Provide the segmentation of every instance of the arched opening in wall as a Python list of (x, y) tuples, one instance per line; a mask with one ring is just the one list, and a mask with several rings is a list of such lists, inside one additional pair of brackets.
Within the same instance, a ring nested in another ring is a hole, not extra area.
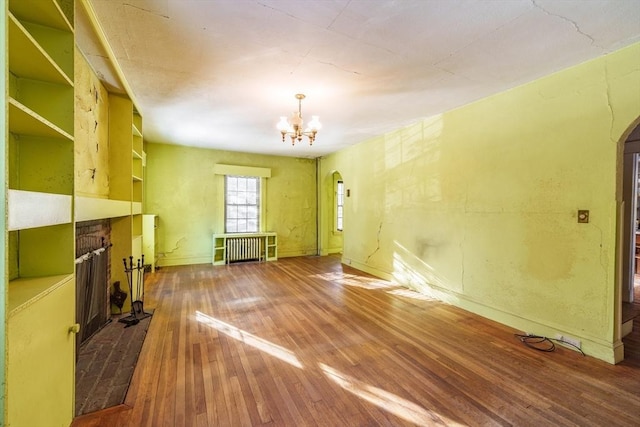
[[(623, 212), (621, 228), (622, 232), (622, 247), (620, 255), (622, 271), (619, 296), (620, 308), (620, 339), (633, 333), (640, 333), (639, 328), (640, 303), (640, 125), (636, 125), (624, 142), (622, 166), (622, 200)], [(625, 353), (632, 349), (625, 348)]]
[(326, 253), (331, 254), (341, 254), (343, 249), (343, 234), (345, 226), (344, 216), (345, 210), (344, 208), (346, 193), (344, 181), (339, 171), (333, 171), (327, 180), (326, 191), (328, 202), (327, 206), (330, 206), (328, 214), (329, 221), (328, 222)]

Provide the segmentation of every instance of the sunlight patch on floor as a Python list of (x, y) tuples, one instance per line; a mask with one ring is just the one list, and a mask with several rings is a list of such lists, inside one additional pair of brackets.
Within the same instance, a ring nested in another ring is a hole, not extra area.
[(402, 288), (391, 290), (387, 291), (387, 293), (392, 295), (424, 301), (437, 301), (436, 299), (429, 296), (410, 289)]
[(357, 275), (339, 272), (330, 272), (311, 276), (317, 278), (341, 285), (358, 287), (366, 289), (385, 289), (397, 287), (399, 286), (397, 284), (377, 278)]
[(228, 336), (253, 347), (281, 360), (295, 367), (302, 369), (302, 365), (293, 352), (283, 347), (249, 333), (225, 322), (205, 314), (196, 310), (196, 320), (201, 323), (206, 325)]
[(243, 307), (252, 307), (266, 299), (263, 297), (248, 297), (246, 298), (231, 299), (226, 303), (234, 309), (239, 309)]
[(437, 413), (432, 412), (408, 400), (389, 392), (361, 381), (351, 376), (345, 374), (323, 363), (319, 363), (319, 367), (329, 379), (344, 389), (364, 400), (409, 422), (419, 425), (423, 425), (444, 424), (454, 426), (463, 426), (463, 424), (456, 423), (449, 419)]

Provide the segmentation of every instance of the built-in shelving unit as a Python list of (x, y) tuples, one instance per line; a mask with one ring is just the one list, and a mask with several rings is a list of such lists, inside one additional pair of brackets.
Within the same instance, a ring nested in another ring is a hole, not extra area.
[[(132, 169), (131, 178), (132, 194), (131, 198), (132, 204), (132, 227), (131, 231), (132, 241), (132, 254), (135, 260), (142, 257), (143, 253), (143, 198), (144, 170), (146, 159), (146, 154), (144, 151), (142, 125), (142, 117), (136, 110), (134, 105), (132, 116), (131, 136), (132, 140), (131, 152), (132, 154)], [(141, 270), (134, 270), (133, 275), (136, 279)], [(135, 295), (136, 299), (141, 299), (142, 295)]]
[(212, 239), (213, 241), (213, 250), (212, 265), (223, 265), (227, 263), (226, 250), (226, 236), (223, 234), (215, 234)]
[[(68, 425), (73, 418), (73, 384), (74, 336), (67, 332), (74, 322), (74, 247), (75, 233), (73, 213), (74, 173), (74, 57), (73, 0), (10, 0), (5, 22), (8, 39), (8, 95), (5, 106), (8, 119), (8, 157), (6, 161), (8, 184), (6, 238), (9, 263), (4, 274), (10, 279), (6, 294), (7, 304), (7, 367), (5, 425)], [(35, 400), (44, 405), (34, 412), (32, 404)], [(70, 293), (71, 297), (65, 301), (64, 297)], [(54, 309), (62, 314), (51, 313)]]
[[(134, 110), (133, 114), (132, 129), (132, 213), (135, 215), (142, 215), (143, 190), (144, 170), (146, 160), (146, 156), (143, 145), (142, 122), (142, 117)], [(140, 217), (140, 228), (136, 227), (135, 231), (142, 235), (142, 220)]]
[[(18, 254), (11, 257), (20, 261), (8, 272), (11, 279), (21, 279), (24, 283), (28, 278), (61, 274), (73, 274), (73, 225), (72, 206), (73, 184), (73, 125), (74, 115), (73, 60), (73, 30), (70, 19), (63, 13), (56, 1), (11, 0), (7, 20), (9, 36), (9, 96), (7, 103), (9, 122), (9, 152), (8, 169), (9, 183), (8, 204), (9, 230), (16, 235), (9, 250)], [(59, 258), (59, 262), (47, 262), (48, 265), (28, 264), (24, 260), (38, 258)], [(49, 241), (37, 237), (45, 235), (59, 237)], [(9, 306), (13, 304), (9, 293)]]
[(277, 260), (278, 255), (277, 250), (277, 233), (270, 233), (266, 235), (266, 261), (273, 261)]
[[(126, 96), (109, 93), (109, 143), (110, 187), (109, 200), (128, 201), (129, 207), (128, 215), (112, 219), (112, 241), (120, 242), (118, 245), (114, 244), (112, 251), (112, 281), (119, 281), (123, 284), (127, 284), (122, 262), (122, 258), (133, 256), (135, 262), (142, 257), (142, 203), (145, 154), (143, 150), (142, 117), (136, 110), (132, 100)], [(131, 299), (127, 299), (123, 310), (128, 310), (127, 306)], [(134, 283), (137, 283), (137, 277), (134, 277)]]
[[(213, 234), (212, 238), (213, 246), (212, 265), (223, 265), (236, 260), (249, 259), (258, 259), (261, 261), (277, 261), (277, 234), (274, 232), (264, 232), (260, 233), (231, 233)], [(230, 241), (234, 242), (230, 245)]]
[[(74, 28), (75, 0), (9, 0), (0, 12), (4, 25), (0, 40), (6, 39), (4, 76), (5, 102), (5, 188), (7, 212), (2, 227), (5, 234), (5, 279), (8, 283), (4, 296), (5, 337), (4, 366), (0, 371), (0, 382), (5, 384), (4, 401), (0, 400), (0, 425), (70, 425), (74, 415), (75, 315), (75, 222), (109, 218), (111, 226), (111, 281), (118, 280), (127, 288), (122, 258), (142, 256), (144, 172), (146, 157), (143, 144), (142, 119), (128, 90), (118, 94), (110, 93), (85, 71), (90, 68), (85, 57), (75, 56), (78, 49)], [(82, 22), (89, 17), (90, 27), (103, 42), (104, 37), (88, 2), (79, 0)], [(97, 156), (81, 157), (89, 147), (105, 147)], [(93, 135), (86, 132), (88, 117), (92, 126)], [(95, 110), (85, 106), (95, 101)], [(140, 297), (132, 294), (127, 303)], [(83, 175), (88, 169), (93, 175)]]
[[(76, 222), (109, 218), (111, 226), (111, 281), (119, 280), (125, 288), (127, 283), (122, 259), (142, 256), (144, 172), (146, 158), (143, 142), (143, 123), (129, 90), (111, 94), (87, 71), (90, 67), (85, 57), (76, 56), (78, 46), (74, 29), (76, 0), (8, 0), (0, 11), (0, 20), (4, 25), (0, 41), (6, 41), (2, 83), (5, 94), (5, 134), (4, 177), (7, 212), (1, 228), (5, 234), (5, 280), (7, 284), (0, 312), (4, 313), (4, 367), (0, 367), (0, 383), (4, 384), (4, 401), (0, 398), (0, 425), (32, 426), (47, 425), (70, 425), (74, 415), (75, 355), (75, 230)], [(105, 40), (89, 2), (78, 0), (79, 22), (91, 21), (88, 27), (101, 41)], [(105, 147), (98, 155), (82, 157), (89, 147)], [(91, 120), (93, 134), (87, 133), (87, 119)], [(134, 294), (129, 297), (127, 303), (140, 297)], [(96, 110), (85, 107), (94, 101)]]

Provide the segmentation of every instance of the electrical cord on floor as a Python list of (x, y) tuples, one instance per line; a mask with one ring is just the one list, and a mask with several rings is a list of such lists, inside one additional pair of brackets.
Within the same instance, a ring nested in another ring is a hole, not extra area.
[(556, 346), (555, 344), (556, 342), (563, 345), (567, 345), (572, 347), (579, 351), (585, 357), (585, 353), (577, 346), (573, 344), (563, 340), (550, 338), (542, 336), (537, 335), (525, 334), (514, 334), (519, 340), (527, 346), (536, 350), (546, 352), (551, 352), (555, 351)]
[(548, 352), (553, 352), (555, 349), (555, 345), (553, 341), (546, 337), (542, 336), (535, 335), (531, 335), (513, 334), (523, 343), (528, 347), (532, 348), (539, 351)]

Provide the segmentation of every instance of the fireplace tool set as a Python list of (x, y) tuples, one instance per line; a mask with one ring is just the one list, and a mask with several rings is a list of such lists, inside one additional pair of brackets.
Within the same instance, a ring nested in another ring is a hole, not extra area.
[[(131, 306), (131, 314), (118, 320), (120, 322), (126, 324), (126, 327), (138, 324), (141, 320), (151, 316), (151, 314), (144, 311), (144, 255), (142, 255), (142, 259), (137, 259), (137, 267), (133, 261), (133, 256), (129, 256), (129, 263), (127, 264), (126, 258), (123, 258), (123, 262), (129, 288), (129, 293), (132, 299)], [(134, 290), (134, 284), (137, 292), (135, 294), (137, 299), (133, 302)], [(134, 271), (137, 272), (134, 279)]]

